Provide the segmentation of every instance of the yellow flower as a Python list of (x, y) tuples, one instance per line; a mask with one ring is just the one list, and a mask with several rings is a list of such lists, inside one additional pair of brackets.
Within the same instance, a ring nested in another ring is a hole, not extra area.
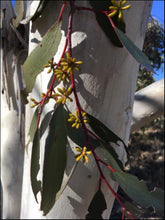
[(65, 104), (67, 99), (71, 102), (73, 101), (71, 97), (70, 99), (69, 95), (72, 93), (72, 89), (70, 86), (66, 91), (66, 89), (64, 86), (62, 89), (58, 88), (57, 89), (59, 93), (54, 93), (54, 96), (58, 97), (62, 97), (60, 98), (55, 102), (60, 103), (62, 103), (64, 105)]
[(91, 151), (87, 151), (86, 152), (87, 148), (86, 146), (82, 147), (84, 148), (76, 147), (76, 151), (80, 152), (76, 155), (75, 155), (77, 163), (82, 157), (82, 162), (85, 163), (85, 162), (88, 163), (89, 161), (88, 155), (92, 154), (91, 153)]
[[(80, 126), (81, 125), (81, 121), (79, 117), (78, 110), (75, 110), (75, 115), (71, 114), (69, 114), (70, 118), (67, 120), (70, 122), (74, 122), (72, 125), (72, 127), (76, 127), (77, 130)], [(84, 123), (87, 123), (88, 122), (86, 118), (85, 119), (86, 114), (83, 110), (81, 113), (83, 118)]]
[(53, 70), (54, 73), (54, 70), (57, 65), (54, 61), (54, 60), (53, 56), (51, 60), (48, 60), (48, 63), (50, 63), (42, 66), (45, 68), (46, 68), (50, 67), (48, 71), (46, 72), (49, 73)]
[(34, 98), (30, 98), (30, 99), (34, 104), (29, 107), (32, 108), (33, 108), (39, 104), (39, 102), (37, 102)]
[(69, 74), (65, 71), (64, 71), (62, 66), (60, 66), (55, 70), (55, 74), (58, 79), (58, 81), (64, 81), (62, 82), (66, 83), (67, 79), (70, 80), (70, 78)]
[[(44, 102), (45, 104), (48, 103), (50, 98), (53, 98), (51, 94), (50, 96), (51, 93), (49, 93), (47, 97), (46, 97)], [(41, 93), (41, 97), (44, 98), (46, 94), (45, 93)]]
[(119, 0), (118, 4), (115, 0), (111, 0), (111, 1), (113, 5), (114, 6), (110, 6), (109, 8), (112, 12), (108, 15), (111, 17), (116, 16), (114, 15), (118, 14), (118, 20), (123, 20), (123, 17), (122, 10), (124, 10), (128, 9), (132, 6), (130, 5), (123, 6), (126, 4), (126, 0)]
[(68, 52), (66, 54), (66, 58), (62, 58), (61, 61), (62, 70), (65, 72), (65, 71), (69, 74), (73, 74), (75, 68), (77, 71), (81, 71), (80, 70), (79, 64), (80, 65), (84, 62), (80, 61), (76, 61), (76, 58), (72, 58)]

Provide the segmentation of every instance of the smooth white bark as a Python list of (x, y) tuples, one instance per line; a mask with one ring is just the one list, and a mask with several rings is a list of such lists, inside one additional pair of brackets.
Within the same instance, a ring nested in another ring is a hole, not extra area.
[[(123, 49), (114, 47), (107, 38), (96, 21), (95, 16), (92, 12), (79, 11), (74, 15), (72, 40), (73, 46), (73, 55), (84, 62), (81, 73), (75, 75), (77, 86), (78, 95), (82, 106), (87, 112), (97, 117), (118, 135), (127, 143), (131, 124), (131, 115), (133, 104), (136, 81), (138, 70), (138, 63)], [(21, 213), (21, 218), (48, 218), (59, 219), (63, 218), (80, 219), (84, 219), (90, 202), (97, 189), (98, 185), (99, 174), (94, 160), (91, 156), (89, 165), (84, 165), (80, 163), (77, 169), (63, 194), (46, 217), (42, 217), (42, 212), (39, 211), (39, 205), (35, 202), (30, 185), (30, 177), (29, 173), (30, 163), (31, 147), (29, 147), (28, 154), (25, 154), (25, 158), (23, 182), (22, 202)], [(127, 27), (127, 34), (139, 48), (142, 48), (144, 37), (140, 30), (144, 29), (143, 18), (150, 14), (143, 14), (145, 8), (148, 3), (144, 1), (131, 1), (132, 8), (124, 14)], [(29, 48), (31, 52), (36, 46), (34, 39), (41, 40), (43, 35), (47, 30), (56, 20), (59, 12), (61, 2), (54, 1), (50, 1), (44, 11), (43, 16), (31, 25)], [(37, 77), (35, 88), (33, 90), (32, 97), (39, 99), (40, 93), (46, 91), (48, 76), (45, 71)], [(103, 214), (103, 218), (109, 218), (110, 212), (113, 205), (114, 198), (103, 182), (102, 187), (108, 206)], [(63, 18), (64, 20), (62, 28), (63, 37), (57, 54), (55, 58), (57, 62), (62, 51), (67, 27), (66, 18), (69, 13), (65, 11)], [(71, 146), (68, 146), (68, 155), (67, 174), (70, 169), (74, 161), (73, 152), (73, 143), (69, 142)], [(27, 104), (26, 111), (28, 113), (26, 116), (26, 140), (32, 114), (32, 111)], [(109, 182), (116, 192), (118, 184), (110, 180), (108, 171), (104, 169), (105, 174)], [(125, 153), (122, 146), (117, 150), (123, 162), (125, 158)], [(77, 4), (90, 7), (88, 1), (78, 1)], [(41, 149), (41, 168), (43, 159), (43, 149), (45, 141), (43, 139)], [(76, 107), (69, 105), (69, 108), (73, 111)], [(41, 178), (41, 172), (38, 177)]]
[(20, 217), (21, 195), (22, 187), (23, 163), (24, 153), (24, 125), (23, 108), (20, 97), (21, 77), (20, 63), (25, 53), (21, 51), (17, 48), (16, 34), (11, 29), (9, 24), (10, 20), (14, 15), (13, 9), (12, 8), (11, 1), (1, 1), (2, 31), (1, 58), (1, 170), (2, 192), (2, 218), (7, 219), (14, 219)]
[(25, 44), (24, 46), (20, 46), (20, 37), (18, 40), (19, 33), (15, 33), (16, 29), (12, 29), (10, 25), (11, 20), (14, 16), (14, 12), (12, 6), (11, 1), (1, 1), (1, 26), (2, 30), (1, 49), (1, 170), (2, 192), (2, 199), (1, 203), (2, 207), (2, 218), (7, 219), (18, 219), (20, 216), (21, 199), (22, 185), (23, 168), (24, 158), (24, 150), (25, 146), (24, 139), (24, 107), (21, 102), (20, 91), (23, 87), (21, 66), (23, 63), (27, 54), (27, 49), (24, 48)]
[(164, 110), (164, 79), (162, 79), (144, 88), (135, 93), (135, 97), (134, 101), (133, 112), (131, 127), (131, 131), (134, 131), (144, 126), (156, 118), (163, 114)]

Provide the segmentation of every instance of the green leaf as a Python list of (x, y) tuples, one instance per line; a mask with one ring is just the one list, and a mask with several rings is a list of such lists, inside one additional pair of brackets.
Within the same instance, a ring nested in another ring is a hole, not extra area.
[[(83, 130), (82, 127), (80, 127), (77, 129), (74, 127), (72, 127), (72, 123), (70, 122), (68, 122), (70, 112), (69, 112), (65, 110), (66, 125), (67, 127), (67, 134), (72, 141), (78, 145), (78, 146), (83, 147), (86, 141), (85, 135)], [(93, 147), (95, 148), (99, 146), (100, 146), (100, 142), (95, 139), (90, 135), (89, 136), (89, 140)]]
[[(106, 15), (101, 13), (95, 13), (96, 15), (96, 19), (101, 28), (104, 32), (106, 35), (115, 46), (119, 47), (123, 47), (110, 22)], [(110, 0), (106, 0), (98, 1), (89, 0), (90, 3), (93, 8), (97, 10), (101, 10), (105, 11), (109, 10), (109, 6), (111, 6), (112, 5)], [(119, 21), (118, 18), (118, 14), (112, 18), (113, 21), (115, 25), (116, 26), (124, 32), (125, 32), (125, 23), (123, 21)]]
[(22, 91), (22, 95), (24, 95), (24, 100), (28, 93), (31, 92), (34, 86), (35, 80), (38, 74), (44, 69), (43, 66), (43, 65), (48, 63), (46, 62), (51, 59), (56, 53), (61, 39), (61, 22), (56, 22), (48, 31), (44, 36), (41, 42), (31, 53), (25, 61), (22, 68), (23, 69), (24, 79), (26, 84), (26, 88)]
[(29, 140), (26, 146), (26, 151), (27, 149), (27, 148), (30, 142), (32, 142), (34, 138), (35, 132), (37, 128), (38, 113), (39, 113), (40, 106), (37, 106), (37, 107), (33, 115), (30, 126), (28, 134), (29, 138)]
[(66, 183), (65, 181), (64, 186), (63, 184), (61, 188), (56, 195), (56, 201), (57, 201), (65, 189), (69, 182), (78, 164), (78, 162), (75, 162), (72, 168), (68, 177), (67, 178)]
[(103, 219), (102, 216), (103, 211), (106, 209), (107, 209), (107, 207), (105, 199), (103, 194), (101, 190), (98, 190), (94, 196), (89, 206), (88, 211), (89, 213), (87, 214), (85, 219)]
[[(141, 209), (136, 205), (132, 202), (130, 202), (126, 201), (125, 203), (124, 201), (124, 204), (127, 209), (132, 214), (135, 219), (140, 219), (138, 218), (139, 216), (139, 215), (143, 213), (143, 210)], [(130, 216), (126, 213), (128, 212), (125, 212), (125, 216), (129, 219), (130, 219)]]
[(103, 140), (106, 142), (112, 142), (117, 144), (118, 141), (121, 141), (124, 145), (125, 149), (128, 155), (128, 151), (127, 147), (122, 139), (119, 137), (112, 131), (108, 128), (100, 121), (91, 115), (89, 114), (87, 114), (87, 116), (89, 120), (89, 124), (94, 132)]
[(66, 149), (67, 137), (65, 123), (63, 108), (63, 104), (60, 104), (56, 109), (54, 113), (50, 122), (49, 128), (49, 132), (46, 140), (45, 149), (44, 161), (42, 187), (42, 192), (41, 209), (44, 213), (44, 215), (46, 215), (54, 205), (57, 192), (60, 190), (66, 165)]
[(40, 168), (39, 162), (40, 154), (40, 136), (39, 129), (37, 129), (34, 136), (33, 144), (32, 148), (31, 163), (31, 180), (32, 190), (34, 194), (36, 201), (38, 202), (36, 197), (37, 193), (41, 190), (41, 181), (38, 181), (37, 179), (37, 175)]
[(87, 114), (87, 116), (89, 120), (89, 124), (94, 132), (103, 140), (106, 142), (113, 142), (117, 144), (117, 141), (122, 141), (123, 143), (122, 139), (121, 139), (108, 128), (100, 121), (91, 115), (89, 114)]
[(101, 147), (100, 149), (102, 153), (102, 154), (104, 157), (104, 161), (110, 165), (113, 169), (121, 171), (119, 170), (123, 170), (123, 166), (121, 161), (119, 159), (117, 154), (113, 149), (112, 151), (113, 147), (111, 150), (111, 152), (105, 148), (105, 146), (103, 145), (104, 147)]
[(41, 138), (48, 126), (50, 121), (51, 117), (53, 111), (51, 111), (47, 113), (43, 119), (40, 126), (40, 138)]
[(155, 208), (156, 212), (161, 213), (165, 212), (164, 211), (164, 191), (163, 191), (160, 189), (155, 188), (154, 191), (149, 192), (146, 185), (143, 181), (139, 181), (137, 177), (125, 172), (120, 171), (116, 171), (112, 173), (120, 186), (128, 196), (141, 206), (145, 208), (151, 207)]
[(146, 55), (137, 47), (136, 46), (123, 32), (116, 27), (115, 30), (120, 40), (123, 45), (127, 50), (135, 59), (138, 62), (142, 65), (147, 69), (154, 72), (153, 67), (152, 67), (150, 62)]
[(153, 200), (152, 201), (152, 205), (155, 209), (159, 215), (163, 216), (164, 212), (164, 197), (165, 199), (164, 195), (164, 191), (162, 189), (158, 188), (155, 187), (153, 191), (150, 192), (151, 195)]
[(15, 1), (14, 10), (15, 10), (16, 18), (13, 18), (12, 21), (14, 27), (17, 28), (24, 15), (24, 1)]
[(34, 22), (42, 13), (48, 2), (48, 0), (41, 0), (37, 9), (35, 13), (31, 18), (32, 21)]

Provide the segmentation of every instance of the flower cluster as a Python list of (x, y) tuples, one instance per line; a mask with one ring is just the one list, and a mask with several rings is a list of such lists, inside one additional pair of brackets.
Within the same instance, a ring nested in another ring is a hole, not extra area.
[(65, 83), (68, 81), (66, 80), (70, 80), (70, 78), (69, 74), (65, 71), (64, 71), (62, 66), (60, 66), (55, 70), (55, 74), (58, 79), (59, 82), (62, 81)]
[(64, 86), (61, 90), (61, 88), (57, 88), (57, 89), (59, 93), (55, 93), (53, 94), (57, 97), (62, 97), (60, 98), (55, 102), (59, 103), (62, 103), (64, 105), (65, 104), (67, 99), (71, 102), (73, 101), (72, 98), (69, 97), (72, 92), (72, 88), (70, 86), (67, 90)]
[(82, 147), (84, 148), (76, 147), (76, 151), (80, 152), (76, 155), (75, 155), (77, 163), (78, 162), (78, 160), (79, 162), (82, 157), (82, 162), (85, 163), (85, 162), (88, 163), (89, 161), (88, 155), (92, 154), (91, 153), (91, 151), (87, 151), (86, 152), (87, 148), (86, 146)]
[[(44, 104), (48, 103), (50, 98), (55, 99), (56, 99), (56, 98), (55, 94), (51, 94), (53, 93), (51, 92), (50, 91), (45, 99), (44, 103), (46, 103)], [(41, 93), (41, 97), (43, 98), (47, 95), (45, 93)]]
[(124, 10), (128, 9), (132, 6), (130, 5), (123, 6), (126, 4), (126, 0), (119, 0), (118, 4), (115, 0), (111, 0), (111, 1), (113, 5), (114, 6), (110, 6), (109, 8), (112, 12), (108, 15), (111, 17), (116, 16), (114, 15), (118, 14), (118, 20), (123, 20), (123, 17), (122, 10)]
[(75, 68), (77, 71), (81, 71), (80, 70), (79, 64), (80, 65), (84, 62), (80, 61), (76, 61), (76, 58), (72, 58), (70, 54), (67, 52), (66, 54), (66, 58), (62, 58), (61, 61), (62, 71), (67, 72), (69, 74), (73, 74)]
[(53, 56), (51, 60), (48, 60), (48, 63), (50, 64), (43, 65), (44, 68), (48, 68), (49, 66), (49, 70), (46, 72), (49, 73), (53, 70), (54, 73), (55, 68), (57, 65), (54, 61), (54, 60)]
[[(48, 103), (50, 98), (56, 99), (56, 97), (53, 93), (52, 95), (52, 92), (50, 92), (47, 94), (47, 96), (44, 101), (45, 104)], [(41, 103), (39, 102), (38, 102), (33, 98), (30, 99), (34, 104), (30, 106), (32, 108), (38, 105), (39, 104)], [(46, 95), (45, 93), (41, 93), (41, 96), (43, 99)]]
[[(68, 115), (71, 117), (67, 120), (70, 122), (74, 122), (72, 125), (72, 127), (76, 127), (77, 130), (79, 128), (81, 124), (81, 119), (80, 121), (78, 110), (75, 110), (75, 115), (71, 114), (71, 113)], [(86, 114), (83, 110), (81, 113), (83, 118), (84, 123), (87, 123), (88, 121), (86, 118)]]
[(40, 102), (37, 102), (34, 98), (30, 98), (30, 99), (33, 103), (34, 104), (29, 107), (32, 108), (36, 107), (39, 103)]

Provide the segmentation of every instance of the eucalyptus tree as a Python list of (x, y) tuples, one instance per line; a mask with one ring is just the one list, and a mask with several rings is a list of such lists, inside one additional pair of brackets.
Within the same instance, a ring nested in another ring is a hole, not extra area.
[[(16, 1), (15, 10), (17, 17), (9, 22), (12, 28), (24, 47), (26, 47), (26, 43), (20, 35), (18, 29), (23, 26), (29, 26), (28, 56), (22, 66), (22, 83), (18, 93), (25, 105), (25, 146), (23, 179), (21, 195), (21, 207), (18, 206), (17, 215), (21, 218), (52, 218), (56, 219), (67, 218), (79, 219), (83, 218), (108, 218), (115, 198), (123, 208), (123, 218), (126, 213), (131, 218), (136, 216), (129, 201), (123, 201), (116, 193), (119, 184), (127, 194), (143, 207), (153, 206), (157, 212), (161, 212), (163, 208), (161, 201), (162, 190), (156, 189), (152, 192), (148, 191), (146, 185), (135, 177), (124, 172), (124, 165), (127, 160), (128, 154), (127, 144), (129, 137), (136, 84), (139, 63), (152, 70), (150, 63), (138, 48), (142, 48), (149, 14), (152, 2), (139, 1), (129, 1), (129, 5), (124, 1), (71, 1), (36, 1), (30, 2)], [(9, 188), (5, 188), (5, 163), (2, 163), (3, 169), (2, 187), (7, 193)], [(3, 217), (14, 218), (5, 207)], [(10, 158), (21, 156), (17, 152)], [(7, 161), (7, 156), (3, 155), (3, 159)], [(22, 115), (22, 111), (18, 111), (18, 115)], [(7, 145), (3, 141), (3, 149)], [(12, 185), (14, 177), (9, 181)], [(16, 96), (16, 90), (11, 95)], [(24, 118), (20, 118), (21, 123)], [(13, 167), (17, 167), (15, 162)], [(22, 173), (18, 176), (22, 177)]]

